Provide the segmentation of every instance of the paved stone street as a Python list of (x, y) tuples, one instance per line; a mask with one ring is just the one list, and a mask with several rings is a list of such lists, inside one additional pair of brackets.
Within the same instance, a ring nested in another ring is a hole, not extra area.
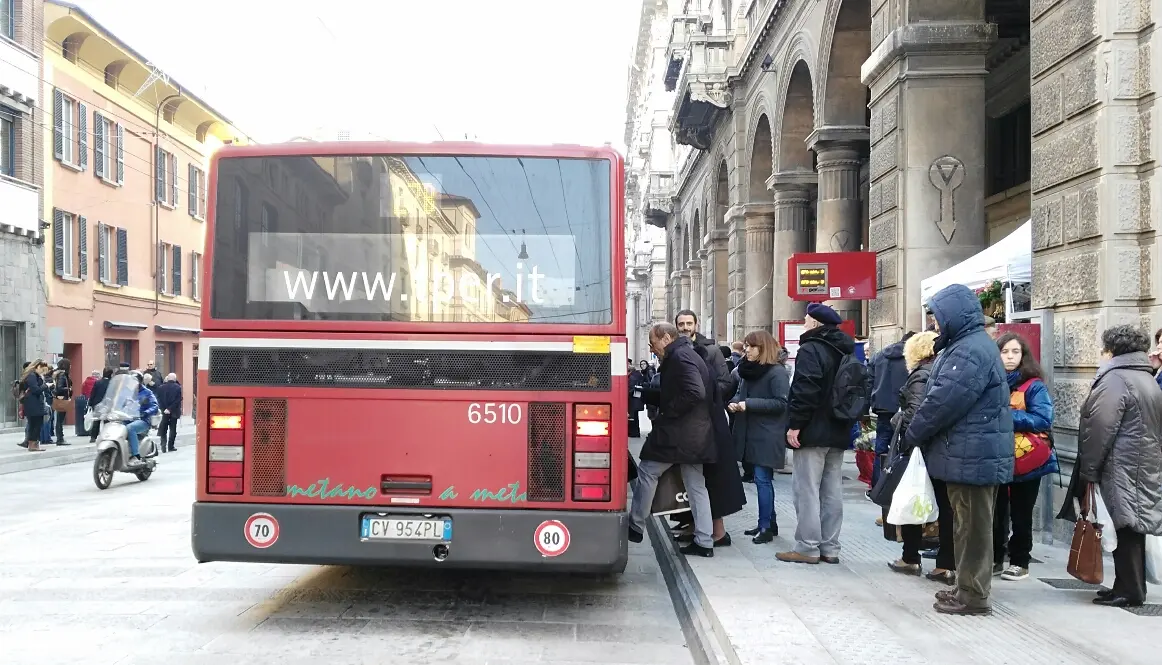
[[(715, 614), (743, 665), (770, 663), (881, 665), (885, 663), (945, 665), (968, 664), (1072, 665), (1085, 663), (1158, 664), (1159, 631), (1162, 627), (1162, 605), (1138, 609), (1145, 617), (1126, 610), (1092, 606), (1093, 591), (1072, 579), (1065, 570), (1069, 544), (1035, 545), (1031, 577), (1018, 583), (993, 578), (994, 615), (987, 617), (948, 617), (933, 611), (934, 593), (946, 586), (892, 572), (886, 565), (900, 555), (900, 546), (884, 540), (882, 529), (873, 523), (880, 509), (862, 496), (867, 485), (847, 480), (840, 566), (791, 564), (776, 561), (775, 554), (792, 547), (795, 525), (790, 476), (776, 475), (776, 508), (781, 536), (768, 545), (755, 545), (741, 533), (757, 523), (755, 485), (747, 483), (748, 504), (741, 513), (725, 519), (735, 545), (717, 550), (715, 558), (689, 560)], [(1162, 588), (1151, 586), (1149, 602), (1162, 603)], [(1105, 565), (1107, 587), (1113, 581), (1113, 563), (1108, 556)], [(853, 462), (846, 465), (848, 479), (859, 475)], [(935, 562), (925, 559), (926, 572)], [(1054, 584), (1075, 588), (1057, 589)]]
[[(95, 444), (90, 444), (88, 436), (77, 436), (72, 426), (66, 426), (65, 435), (66, 446), (47, 445), (39, 452), (31, 452), (17, 445), (25, 439), (22, 431), (11, 431), (0, 433), (0, 475), (8, 474), (80, 462), (91, 462), (95, 454)], [(177, 438), (175, 444), (179, 447), (194, 444), (195, 430), (195, 422), (188, 417), (180, 419)]]
[(152, 478), (144, 483), (120, 473), (109, 490), (97, 491), (91, 478), (91, 465), (80, 463), (5, 475), (0, 483), (0, 535), (0, 662), (9, 665), (73, 663), (88, 665), (217, 665), (226, 661), (283, 665), (316, 664), (322, 659), (346, 665), (377, 664), (516, 665), (530, 663), (630, 663), (682, 665), (692, 662), (650, 544), (632, 545), (629, 569), (621, 577), (566, 576), (214, 563), (197, 565), (190, 554), (189, 510), (192, 499), (193, 449), (188, 446), (164, 457)]

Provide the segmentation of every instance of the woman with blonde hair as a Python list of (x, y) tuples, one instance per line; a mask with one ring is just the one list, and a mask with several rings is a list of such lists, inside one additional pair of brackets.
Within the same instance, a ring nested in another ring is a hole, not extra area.
[(785, 461), (787, 418), (787, 403), (790, 383), (789, 374), (784, 364), (786, 353), (780, 343), (769, 333), (758, 329), (746, 335), (743, 342), (744, 354), (734, 372), (738, 388), (726, 408), (734, 415), (733, 437), (738, 460), (753, 466), (753, 472), (758, 498), (758, 525), (744, 533), (753, 537), (752, 542), (759, 544), (769, 543), (779, 534), (774, 507), (773, 473), (775, 468), (782, 468)]
[(21, 402), (27, 423), (26, 432), (27, 449), (33, 452), (42, 450), (40, 446), (40, 436), (48, 410), (45, 393), (49, 390), (48, 385), (42, 378), (42, 373), (50, 367), (41, 359), (37, 359), (28, 364), (23, 373), (20, 380), (21, 388), (23, 392)]
[[(908, 426), (924, 398), (933, 363), (936, 357), (935, 343), (938, 336), (936, 332), (926, 331), (913, 336), (905, 343), (904, 356), (909, 375), (899, 395), (900, 409), (893, 417), (892, 427), (896, 433), (893, 446), (896, 457), (909, 456), (912, 451), (904, 447), (902, 434), (907, 431)], [(935, 569), (927, 575), (928, 579), (951, 585), (955, 583), (955, 565), (953, 545), (953, 515), (945, 484), (940, 481), (932, 480), (939, 509), (939, 523), (940, 545)], [(902, 557), (888, 565), (894, 572), (910, 575), (920, 575), (922, 570), (920, 549), (923, 541), (923, 525), (903, 525), (899, 527), (903, 543)]]

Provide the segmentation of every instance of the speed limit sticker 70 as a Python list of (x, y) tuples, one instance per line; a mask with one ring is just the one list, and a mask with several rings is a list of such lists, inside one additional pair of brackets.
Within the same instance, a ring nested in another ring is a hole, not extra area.
[(273, 516), (267, 513), (255, 513), (245, 521), (244, 532), (246, 539), (251, 546), (261, 549), (271, 547), (279, 538), (279, 524)]
[(570, 542), (570, 534), (568, 529), (562, 522), (555, 520), (548, 520), (541, 523), (534, 532), (534, 542), (539, 552), (546, 557), (554, 557), (562, 554), (568, 549)]

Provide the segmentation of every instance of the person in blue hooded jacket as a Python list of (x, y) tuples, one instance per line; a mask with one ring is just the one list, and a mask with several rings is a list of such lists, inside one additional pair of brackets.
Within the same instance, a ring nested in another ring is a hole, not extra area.
[(941, 289), (926, 305), (933, 316), (938, 337), (934, 348), (939, 354), (932, 368), (925, 395), (904, 434), (907, 446), (920, 449), (931, 477), (945, 482), (955, 517), (953, 539), (957, 572), (957, 589), (939, 592), (934, 607), (940, 613), (960, 615), (991, 614), (990, 597), (992, 577), (994, 513), (998, 487), (1012, 481), (1014, 465), (1014, 431), (1010, 403), (1010, 389), (998, 348), (985, 329), (985, 317), (977, 296), (968, 287), (957, 284)]
[(159, 412), (159, 407), (155, 394), (144, 384), (142, 372), (133, 371), (132, 375), (138, 380), (136, 398), (139, 404), (139, 418), (126, 425), (130, 453), (129, 466), (135, 466), (142, 463), (139, 453), (139, 436), (148, 432), (151, 426), (151, 417)]

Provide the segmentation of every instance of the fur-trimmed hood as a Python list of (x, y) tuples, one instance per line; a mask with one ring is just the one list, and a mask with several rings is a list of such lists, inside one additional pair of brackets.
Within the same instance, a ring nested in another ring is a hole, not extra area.
[(912, 371), (926, 360), (933, 358), (936, 354), (935, 349), (935, 342), (938, 336), (934, 331), (925, 331), (912, 336), (904, 345), (904, 356), (908, 372)]

